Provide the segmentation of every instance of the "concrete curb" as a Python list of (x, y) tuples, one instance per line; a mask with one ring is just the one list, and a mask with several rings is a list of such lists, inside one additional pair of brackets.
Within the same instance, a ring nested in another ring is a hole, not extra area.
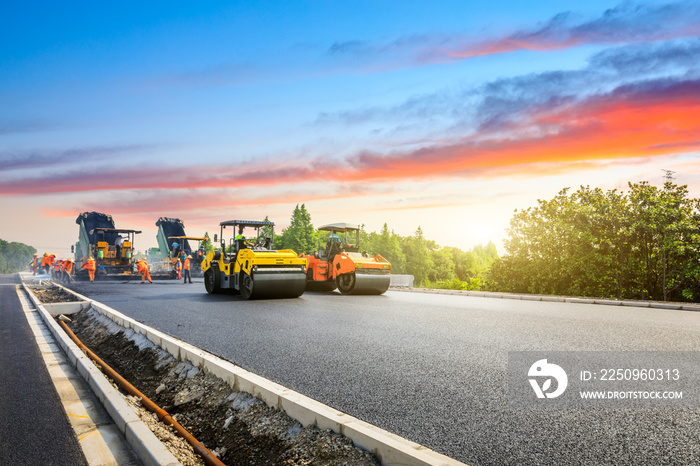
[(454, 295), (491, 298), (551, 302), (561, 302), (585, 304), (594, 304), (614, 306), (621, 306), (651, 308), (670, 310), (682, 310), (687, 311), (700, 312), (700, 304), (669, 302), (641, 301), (620, 300), (596, 298), (562, 297), (563, 296), (541, 295), (528, 295), (494, 292), (438, 289), (393, 287), (389, 290), (398, 291), (431, 294)]
[[(22, 286), (38, 310), (42, 319), (66, 355), (70, 363), (88, 384), (138, 457), (146, 466), (156, 466), (160, 465), (175, 466), (181, 464), (175, 457), (140, 419), (105, 376), (66, 334), (54, 320), (44, 306), (22, 280)], [(71, 290), (65, 290), (75, 294)]]
[(323, 404), (313, 399), (259, 376), (187, 343), (149, 327), (101, 303), (62, 287), (82, 300), (90, 302), (93, 309), (121, 326), (146, 336), (152, 343), (165, 350), (180, 361), (188, 361), (202, 370), (218, 377), (225, 381), (234, 389), (248, 393), (264, 401), (268, 406), (285, 412), (291, 417), (305, 426), (314, 425), (321, 429), (329, 429), (350, 439), (356, 445), (375, 454), (384, 466), (465, 466), (465, 464), (353, 417)]

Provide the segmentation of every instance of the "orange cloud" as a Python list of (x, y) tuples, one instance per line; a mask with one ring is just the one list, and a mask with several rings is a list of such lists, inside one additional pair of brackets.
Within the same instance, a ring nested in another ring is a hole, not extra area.
[(423, 54), (424, 61), (443, 61), (446, 56), (449, 60), (464, 59), (480, 56), (512, 52), (520, 50), (543, 51), (565, 49), (587, 44), (615, 44), (638, 43), (681, 38), (696, 37), (700, 32), (700, 9), (696, 2), (683, 1), (661, 5), (642, 5), (626, 2), (607, 10), (600, 17), (585, 21), (579, 20), (569, 13), (562, 13), (555, 16), (538, 29), (517, 31), (507, 36), (466, 45), (449, 51), (435, 50), (430, 54)]
[(482, 56), (506, 53), (520, 50), (541, 51), (550, 51), (564, 49), (580, 45), (584, 42), (583, 38), (557, 41), (547, 40), (548, 41), (507, 38), (484, 42), (466, 47), (458, 50), (450, 50), (443, 53), (451, 59), (464, 59)]
[[(657, 82), (621, 88), (607, 94), (549, 108), (533, 108), (512, 127), (486, 131), (453, 143), (385, 154), (365, 152), (336, 163), (321, 160), (295, 161), (293, 166), (266, 161), (259, 166), (237, 165), (207, 170), (144, 168), (119, 172), (111, 171), (108, 178), (102, 173), (83, 172), (0, 183), (0, 194), (30, 194), (101, 191), (168, 191), (163, 197), (144, 195), (131, 202), (122, 200), (112, 203), (115, 209), (136, 209), (155, 212), (168, 205), (172, 208), (207, 205), (254, 205), (287, 202), (294, 196), (327, 198), (355, 193), (340, 193), (321, 186), (344, 186), (362, 190), (370, 189), (387, 180), (424, 180), (452, 176), (476, 169), (486, 169), (542, 163), (572, 162), (666, 155), (700, 150), (700, 80), (683, 82)], [(208, 194), (201, 192), (191, 196), (182, 196), (190, 189), (210, 189), (278, 186), (296, 194), (259, 193), (243, 200), (239, 195)]]
[[(700, 80), (665, 87), (645, 89), (630, 93), (627, 89), (586, 100), (574, 105), (534, 111), (524, 119), (510, 136), (497, 138), (489, 135), (478, 135), (460, 143), (440, 147), (424, 148), (413, 152), (390, 155), (362, 154), (357, 170), (345, 172), (345, 178), (357, 181), (365, 179), (426, 178), (477, 168), (499, 167), (547, 162), (578, 162), (594, 160), (666, 155), (700, 149)], [(545, 133), (535, 136), (517, 137), (518, 133)]]

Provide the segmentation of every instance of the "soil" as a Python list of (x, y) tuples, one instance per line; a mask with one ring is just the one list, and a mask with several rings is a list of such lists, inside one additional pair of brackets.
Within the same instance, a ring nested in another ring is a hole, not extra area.
[(45, 304), (52, 303), (73, 302), (77, 300), (74, 295), (52, 284), (48, 285), (29, 286), (29, 287), (38, 299)]
[(121, 327), (90, 309), (74, 315), (71, 327), (81, 341), (148, 397), (168, 412), (204, 445), (228, 465), (311, 465), (325, 466), (358, 465), (380, 465), (372, 454), (354, 446), (350, 440), (329, 430), (321, 430), (313, 426), (305, 427), (285, 414), (269, 407), (262, 401), (246, 393), (233, 390), (225, 381), (203, 372), (188, 362), (180, 362), (161, 349), (155, 346), (143, 336)]
[[(177, 459), (183, 466), (204, 466), (205, 462), (194, 450), (190, 444), (183, 438), (178, 436), (176, 431), (171, 425), (167, 425), (159, 420), (156, 414), (149, 411), (143, 407), (140, 399), (126, 394), (125, 399), (140, 418), (156, 436)], [(118, 390), (120, 390), (119, 386), (113, 382), (113, 386)]]

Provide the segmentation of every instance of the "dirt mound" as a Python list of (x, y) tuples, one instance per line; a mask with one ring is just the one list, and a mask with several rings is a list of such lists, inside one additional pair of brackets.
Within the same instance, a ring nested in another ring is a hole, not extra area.
[(51, 303), (74, 302), (79, 300), (74, 295), (54, 285), (43, 285), (39, 286), (29, 286), (31, 290), (42, 303), (46, 304)]
[(234, 391), (224, 380), (202, 372), (190, 363), (178, 361), (163, 350), (154, 346), (142, 335), (136, 334), (130, 329), (125, 330), (91, 309), (75, 315), (71, 328), (85, 344), (147, 396), (167, 411), (209, 449), (219, 455), (223, 462), (230, 465), (317, 465), (322, 466), (361, 465), (378, 465), (376, 458), (368, 452), (355, 447), (350, 440), (329, 430), (321, 430), (315, 427), (305, 427), (285, 414), (269, 407), (262, 401), (246, 393)]

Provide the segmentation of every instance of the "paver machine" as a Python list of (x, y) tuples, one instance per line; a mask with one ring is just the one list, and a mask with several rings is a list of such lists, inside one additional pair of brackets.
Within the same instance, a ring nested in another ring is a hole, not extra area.
[[(359, 250), (360, 238), (360, 229), (358, 225), (346, 223), (336, 223), (322, 226), (317, 230), (331, 232), (323, 248), (319, 239), (318, 250), (312, 255), (300, 255), (307, 259), (307, 289), (311, 291), (331, 291), (337, 288), (342, 294), (383, 294), (390, 287), (391, 271), (391, 264), (379, 254), (373, 256)], [(352, 235), (353, 231), (355, 238), (349, 238), (348, 234)]]
[[(220, 223), (221, 231), (221, 248), (208, 252), (201, 264), (206, 291), (211, 294), (226, 290), (241, 295), (244, 299), (257, 298), (295, 298), (304, 293), (306, 281), (306, 259), (300, 257), (292, 250), (277, 250), (273, 249), (274, 237), (274, 223), (266, 221), (252, 221), (233, 220)], [(243, 236), (246, 231), (250, 239)], [(218, 242), (216, 234), (213, 242)]]
[(78, 242), (71, 248), (75, 255), (75, 273), (77, 279), (87, 279), (87, 271), (81, 268), (83, 263), (91, 256), (96, 260), (96, 278), (119, 278), (129, 277), (133, 275), (134, 236), (142, 232), (129, 229), (116, 229), (111, 215), (95, 212), (83, 212), (76, 218), (76, 222), (79, 226)]
[(184, 223), (178, 218), (160, 217), (156, 223), (158, 227), (158, 232), (156, 237), (159, 247), (160, 256), (158, 262), (151, 265), (160, 273), (167, 274), (174, 278), (176, 276), (175, 265), (179, 257), (190, 255), (192, 257), (191, 261), (191, 272), (192, 276), (202, 276), (201, 263), (205, 256), (204, 242), (207, 240), (203, 237), (187, 236), (184, 229)]

